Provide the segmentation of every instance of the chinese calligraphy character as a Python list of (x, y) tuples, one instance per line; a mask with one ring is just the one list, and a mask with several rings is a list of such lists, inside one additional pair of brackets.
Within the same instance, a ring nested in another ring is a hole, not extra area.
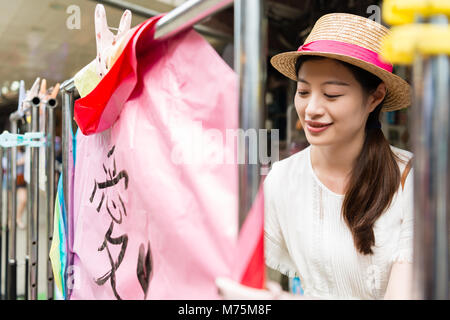
[[(121, 180), (124, 180), (124, 186), (126, 191), (128, 187), (128, 173), (124, 170), (117, 173), (115, 158), (113, 160), (113, 171), (107, 169), (104, 163), (103, 167), (106, 177), (105, 181), (100, 182), (94, 181), (95, 183), (93, 191), (90, 198), (90, 202), (92, 203), (97, 192), (98, 191), (102, 191), (101, 199), (96, 212), (100, 212), (104, 203), (106, 211), (112, 220), (110, 225), (105, 235), (103, 243), (98, 249), (98, 251), (106, 250), (111, 267), (111, 269), (102, 276), (94, 280), (99, 286), (104, 285), (109, 279), (115, 297), (120, 300), (121, 298), (116, 289), (116, 272), (124, 258), (128, 242), (128, 235), (126, 234), (116, 237), (112, 236), (114, 224), (121, 224), (122, 222), (123, 215), (126, 216), (126, 208), (119, 191), (118, 185)], [(113, 259), (110, 249), (108, 245), (120, 245), (121, 247), (119, 254), (116, 260)], [(111, 198), (103, 192), (108, 188), (113, 188), (113, 197)], [(110, 158), (114, 152), (115, 146), (114, 145), (108, 153), (106, 157)]]

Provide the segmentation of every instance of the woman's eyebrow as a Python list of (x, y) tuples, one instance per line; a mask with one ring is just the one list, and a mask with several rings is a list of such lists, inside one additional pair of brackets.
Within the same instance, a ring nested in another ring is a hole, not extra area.
[(302, 82), (305, 83), (309, 85), (309, 82), (308, 82), (302, 78), (298, 77), (298, 82)]
[(330, 80), (332, 81), (327, 81), (322, 83), (322, 85), (330, 84), (339, 85), (345, 86), (349, 86), (349, 84), (344, 82), (335, 80)]
[[(322, 85), (330, 84), (346, 86), (350, 86), (349, 84), (341, 81), (335, 80), (329, 80), (331, 81), (326, 81), (321, 84)], [(311, 84), (304, 79), (299, 77), (298, 80), (298, 82), (302, 82), (308, 84)]]

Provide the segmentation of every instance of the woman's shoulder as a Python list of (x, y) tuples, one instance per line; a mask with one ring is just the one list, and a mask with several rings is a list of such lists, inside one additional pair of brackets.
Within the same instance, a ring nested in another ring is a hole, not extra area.
[[(265, 180), (265, 184), (275, 185), (280, 187), (284, 185), (290, 181), (292, 181), (291, 177), (298, 177), (303, 174), (303, 173), (307, 167), (307, 160), (309, 160), (308, 153), (309, 152), (308, 147), (288, 157), (273, 163), (269, 172)], [(301, 179), (292, 179), (298, 181)]]
[(410, 159), (412, 159), (414, 156), (415, 155), (411, 152), (410, 151), (399, 148), (392, 145), (390, 145), (390, 147), (393, 152), (399, 159), (400, 160), (398, 164), (399, 164), (400, 169), (403, 170), (403, 168), (405, 168)]
[(282, 174), (286, 174), (292, 173), (292, 170), (296, 169), (296, 170), (300, 169), (300, 170), (304, 167), (303, 164), (307, 164), (307, 160), (309, 159), (308, 154), (310, 146), (309, 146), (304, 149), (288, 157), (281, 160), (277, 161), (272, 164), (271, 172), (273, 171), (276, 175)]
[(396, 154), (401, 157), (408, 160), (413, 157), (414, 154), (411, 152), (407, 150), (396, 147), (392, 145), (390, 145), (391, 150)]

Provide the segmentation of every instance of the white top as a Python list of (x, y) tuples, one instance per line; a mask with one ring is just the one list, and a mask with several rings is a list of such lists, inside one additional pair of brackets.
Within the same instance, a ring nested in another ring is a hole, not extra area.
[[(321, 183), (312, 169), (309, 147), (283, 160), (274, 163), (264, 182), (265, 212), (265, 258), (267, 266), (291, 277), (299, 276), (305, 295), (324, 299), (383, 299), (386, 290), (392, 265), (395, 261), (412, 262), (413, 237), (413, 168), (408, 175), (403, 190), (401, 184), (388, 209), (379, 217), (374, 226), (375, 244), (372, 248), (374, 255), (361, 255), (355, 248), (351, 232), (342, 217), (341, 208), (344, 196), (334, 193)], [(391, 150), (407, 161), (399, 164), (401, 174), (407, 162), (414, 155), (410, 152), (391, 146)]]

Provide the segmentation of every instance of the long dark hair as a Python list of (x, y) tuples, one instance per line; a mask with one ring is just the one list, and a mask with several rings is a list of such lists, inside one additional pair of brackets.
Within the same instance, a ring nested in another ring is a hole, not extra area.
[[(352, 170), (350, 179), (346, 189), (345, 196), (342, 207), (342, 213), (344, 220), (352, 233), (356, 249), (364, 255), (373, 254), (372, 247), (375, 243), (375, 238), (373, 227), (376, 221), (390, 205), (393, 198), (398, 189), (401, 179), (397, 161), (403, 161), (393, 153), (381, 129), (372, 125), (378, 123), (383, 101), (369, 114), (365, 129), (365, 138), (362, 149)], [(369, 72), (345, 62), (336, 60), (348, 68), (363, 88), (366, 95), (374, 92), (382, 80)], [(314, 56), (300, 56), (296, 63), (296, 75), (305, 61), (324, 59), (324, 57)]]

